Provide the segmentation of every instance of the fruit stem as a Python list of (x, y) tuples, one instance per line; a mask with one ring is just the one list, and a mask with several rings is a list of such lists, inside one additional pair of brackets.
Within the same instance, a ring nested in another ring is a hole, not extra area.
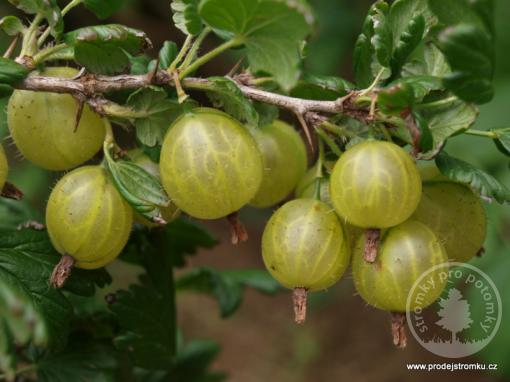
[(53, 270), (50, 280), (50, 284), (54, 287), (59, 289), (63, 287), (66, 281), (70, 276), (73, 268), (76, 262), (72, 256), (65, 254), (60, 260)]
[[(190, 49), (187, 49), (187, 53), (182, 63), (179, 67), (180, 72), (181, 71), (186, 69), (196, 57), (197, 53), (206, 37), (208, 36), (211, 31), (210, 27), (206, 27), (198, 36), (194, 42)], [(182, 61), (182, 58), (179, 60)]]
[(21, 58), (27, 55), (32, 56), (37, 50), (36, 41), (38, 28), (40, 24), (44, 19), (42, 15), (38, 13), (34, 18), (32, 22), (27, 30), (24, 35), (22, 43), (21, 51), (19, 57)]
[(306, 321), (307, 301), (307, 289), (303, 287), (295, 287), (293, 290), (293, 304), (295, 316), (295, 322), (298, 324), (302, 324)]
[(379, 71), (374, 79), (374, 80), (370, 86), (361, 92), (358, 96), (358, 97), (362, 97), (368, 94), (374, 90), (379, 83), (383, 74), (384, 74), (385, 70), (385, 69), (383, 66)]
[(369, 263), (374, 263), (377, 257), (380, 240), (380, 229), (365, 229), (365, 241), (364, 256), (364, 260)]
[(407, 346), (407, 337), (405, 327), (406, 321), (406, 317), (405, 313), (397, 312), (390, 312), (391, 316), (391, 327), (394, 345), (401, 350)]
[(170, 73), (174, 72), (177, 66), (183, 59), (190, 48), (191, 44), (193, 40), (193, 36), (192, 35), (188, 35), (181, 48), (181, 49), (176, 57), (167, 69), (168, 72)]
[(238, 211), (233, 213), (228, 215), (227, 219), (230, 225), (231, 231), (231, 241), (234, 246), (240, 243), (248, 241), (248, 234), (246, 229), (239, 217)]
[(239, 39), (232, 39), (220, 45), (214, 49), (200, 57), (192, 64), (187, 67), (185, 67), (179, 77), (182, 79), (192, 73), (206, 63), (225, 51), (231, 48), (241, 45), (242, 41)]
[(318, 146), (318, 157), (316, 166), (317, 166), (316, 170), (315, 179), (315, 190), (314, 195), (315, 199), (321, 201), (321, 186), (323, 175), (324, 152), (324, 143), (320, 136), (319, 135)]

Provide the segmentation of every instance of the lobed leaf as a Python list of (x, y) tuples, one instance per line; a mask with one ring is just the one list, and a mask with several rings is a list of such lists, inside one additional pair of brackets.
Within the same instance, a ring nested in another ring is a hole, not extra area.
[(127, 0), (84, 0), (85, 7), (95, 14), (98, 18), (102, 20), (106, 19), (110, 17), (119, 11), (125, 4)]
[(251, 69), (255, 72), (261, 71), (271, 74), (284, 89), (289, 89), (298, 81), (300, 57), (299, 52), (301, 43), (311, 30), (310, 15), (304, 2), (287, 0), (203, 0), (200, 4), (199, 11), (201, 18), (221, 37), (228, 40), (235, 39), (245, 46), (247, 56)]
[(202, 31), (203, 27), (203, 22), (199, 14), (198, 8), (200, 0), (171, 0), (171, 8), (173, 12), (173, 19), (175, 26), (185, 34), (194, 36), (198, 34)]
[(412, 53), (418, 46), (422, 40), (425, 32), (425, 18), (420, 14), (410, 20), (407, 29), (403, 31), (395, 47), (391, 61), (392, 74), (395, 76), (399, 74), (402, 67)]
[(19, 64), (14, 61), (7, 58), (0, 57), (0, 84), (13, 85), (21, 81), (28, 76), (29, 70), (24, 66)]
[(258, 125), (259, 116), (251, 101), (247, 99), (233, 80), (225, 77), (211, 77), (207, 79), (211, 82), (212, 86), (207, 93), (208, 97), (216, 108), (222, 108), (236, 119), (247, 124), (254, 126)]
[(64, 38), (66, 43), (74, 48), (74, 57), (77, 62), (92, 72), (111, 75), (123, 71), (128, 67), (130, 63), (129, 55), (136, 55), (151, 47), (151, 43), (144, 32), (116, 24), (93, 26), (83, 28), (67, 33)]
[(25, 28), (23, 24), (19, 18), (15, 16), (6, 16), (1, 19), (0, 20), (0, 29), (4, 31), (8, 36), (15, 36), (23, 32)]
[(438, 168), (442, 174), (455, 181), (468, 185), (482, 197), (489, 200), (493, 200), (494, 199), (501, 204), (510, 202), (510, 190), (496, 179), (490, 175), (466, 162), (450, 156), (444, 152), (442, 152), (437, 156), (435, 161)]

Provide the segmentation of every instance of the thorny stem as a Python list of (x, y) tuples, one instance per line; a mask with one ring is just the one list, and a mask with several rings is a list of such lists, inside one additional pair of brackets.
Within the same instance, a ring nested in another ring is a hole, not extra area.
[(188, 66), (183, 68), (183, 72), (180, 74), (180, 79), (187, 77), (191, 73), (192, 73), (203, 65), (219, 55), (225, 51), (241, 44), (241, 40), (237, 39), (232, 39), (220, 45), (214, 49), (200, 57), (198, 59)]
[(295, 322), (298, 324), (302, 324), (306, 321), (307, 301), (307, 289), (303, 287), (295, 287), (293, 290), (293, 304), (295, 316)]

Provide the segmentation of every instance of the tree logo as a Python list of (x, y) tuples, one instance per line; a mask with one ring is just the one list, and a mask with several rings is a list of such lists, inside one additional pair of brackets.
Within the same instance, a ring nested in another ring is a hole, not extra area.
[[(407, 320), (412, 334), (422, 346), (433, 353), (447, 358), (459, 358), (468, 356), (481, 350), (490, 342), (497, 332), (501, 321), (502, 311), (500, 295), (492, 280), (481, 270), (469, 264), (459, 263), (444, 263), (431, 268), (419, 277), (408, 296), (407, 305)], [(426, 294), (434, 289), (430, 287), (439, 282), (444, 283), (446, 279), (446, 286), (438, 300), (428, 307), (423, 304), (427, 301)]]

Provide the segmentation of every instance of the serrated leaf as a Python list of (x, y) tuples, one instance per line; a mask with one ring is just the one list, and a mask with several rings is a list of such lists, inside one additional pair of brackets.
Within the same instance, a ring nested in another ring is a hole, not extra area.
[(213, 104), (217, 108), (222, 108), (236, 119), (247, 124), (254, 126), (258, 125), (258, 114), (250, 100), (247, 99), (241, 91), (235, 82), (225, 77), (211, 77), (207, 79), (212, 83), (212, 88), (209, 88), (207, 94)]
[[(491, 31), (488, 25), (491, 22), (486, 18), (493, 19), (495, 15), (488, 16), (494, 9), (493, 0), (476, 1), (466, 0), (450, 0), (446, 1), (442, 0), (428, 0), (428, 3), (431, 10), (438, 18), (440, 23), (446, 26), (452, 26), (460, 24), (468, 24), (481, 29), (482, 34), (484, 32), (490, 35)], [(482, 14), (478, 13), (480, 9)]]
[[(0, 231), (0, 267), (1, 301), (0, 306), (1, 314), (14, 337), (20, 343), (31, 341), (40, 346), (48, 346), (58, 349), (65, 345), (71, 312), (71, 306), (60, 291), (50, 287), (48, 281), (54, 267), (61, 257), (53, 248), (46, 232), (29, 230), (20, 231)], [(77, 270), (73, 272), (66, 285), (67, 290), (89, 296), (94, 293), (94, 285), (96, 281), (100, 284), (110, 281), (104, 270), (89, 272)]]
[(95, 343), (83, 343), (83, 341), (76, 341), (69, 344), (65, 351), (55, 354), (50, 355), (37, 361), (37, 382), (67, 382), (77, 380), (83, 381), (106, 382), (114, 382), (117, 363), (115, 358), (114, 349), (106, 345)]
[(395, 76), (399, 74), (402, 67), (412, 53), (418, 46), (422, 39), (425, 32), (425, 18), (420, 14), (410, 20), (408, 26), (402, 33), (395, 47), (391, 61), (392, 74)]
[(488, 102), (494, 97), (494, 88), (492, 83), (494, 72), (494, 50), (493, 43), (486, 33), (479, 28), (468, 24), (461, 24), (454, 27), (450, 27), (440, 34), (439, 39), (439, 45), (446, 57), (452, 69), (452, 73), (444, 77), (443, 81), (446, 87), (454, 93), (460, 98), (468, 102), (474, 102), (480, 104)]
[(434, 24), (435, 20), (428, 8), (427, 0), (397, 0), (392, 3), (389, 15), (389, 23), (391, 26), (393, 38), (393, 43), (394, 47), (398, 46), (399, 42), (404, 34), (409, 30), (409, 25), (412, 20), (419, 16), (423, 17), (427, 28)]
[(0, 29), (4, 31), (7, 35), (11, 36), (15, 36), (23, 32), (24, 28), (23, 24), (19, 18), (15, 16), (6, 16), (1, 19), (0, 20)]
[(478, 115), (478, 109), (473, 105), (458, 101), (447, 106), (426, 110), (420, 111), (420, 115), (424, 117), (428, 122), (428, 124), (434, 138), (434, 145), (436, 146), (451, 136), (468, 129), (475, 121)]
[(110, 17), (119, 11), (125, 4), (127, 0), (84, 0), (84, 4), (86, 8), (93, 12), (98, 18), (102, 20)]
[(166, 132), (174, 120), (180, 116), (185, 109), (185, 105), (180, 105), (177, 101), (169, 99), (167, 94), (163, 89), (152, 87), (140, 89), (130, 95), (127, 103), (142, 117), (134, 119), (134, 123), (137, 129), (137, 137), (145, 146), (153, 147), (158, 144), (161, 144)]
[(376, 56), (379, 63), (384, 67), (389, 67), (393, 46), (391, 27), (388, 21), (389, 7), (385, 1), (379, 0), (372, 6), (371, 13), (373, 33), (371, 38), (371, 42), (374, 47)]
[(496, 129), (491, 131), (497, 136), (494, 140), (497, 147), (501, 152), (508, 156), (510, 156), (510, 128), (505, 128), (507, 129)]
[(466, 162), (450, 156), (444, 152), (442, 152), (437, 156), (435, 161), (438, 168), (442, 174), (457, 182), (463, 183), (468, 185), (481, 196), (486, 199), (490, 200), (494, 199), (501, 204), (510, 202), (510, 190), (496, 179), (490, 175)]
[(378, 93), (377, 100), (378, 104), (385, 113), (392, 114), (398, 114), (404, 110), (410, 108), (414, 104), (415, 98), (414, 90), (412, 86), (404, 82), (399, 84), (383, 89)]
[(171, 8), (173, 12), (173, 20), (176, 27), (181, 30), (184, 34), (191, 35), (197, 35), (202, 31), (203, 27), (203, 23), (198, 11), (199, 0), (172, 0), (171, 4)]
[(421, 76), (431, 76), (441, 78), (452, 72), (443, 53), (432, 43), (423, 43), (413, 54), (409, 61), (404, 67), (402, 71), (402, 77)]
[(200, 3), (199, 12), (203, 20), (221, 37), (229, 40), (235, 38), (246, 47), (247, 57), (253, 72), (262, 71), (271, 74), (282, 87), (288, 90), (298, 81), (300, 57), (299, 52), (301, 43), (311, 31), (310, 16), (303, 2), (299, 2), (287, 0), (204, 0)]
[(219, 271), (209, 268), (195, 268), (180, 278), (176, 282), (176, 287), (177, 291), (194, 291), (213, 295), (218, 301), (222, 317), (225, 318), (233, 314), (239, 307), (242, 301), (242, 294), (244, 287), (249, 286), (261, 292), (271, 294), (276, 293), (279, 289), (279, 284), (264, 270), (252, 269), (254, 270), (233, 270)]
[(354, 50), (354, 68), (356, 83), (360, 88), (364, 88), (369, 86), (373, 80), (374, 76), (372, 72), (372, 60), (373, 48), (369, 38), (366, 35), (362, 34), (358, 37)]
[(74, 57), (77, 62), (93, 73), (109, 74), (110, 75), (123, 71), (129, 66), (130, 62), (128, 55), (136, 55), (142, 52), (151, 46), (151, 42), (147, 37), (144, 32), (116, 24), (93, 26), (83, 28), (67, 33), (64, 38), (66, 43), (74, 48)]
[(56, 0), (7, 0), (12, 4), (24, 12), (30, 14), (41, 14), (48, 22), (51, 28), (51, 32), (53, 36), (57, 37), (61, 35), (63, 31), (64, 27), (62, 16)]
[(29, 74), (29, 70), (24, 66), (19, 64), (12, 60), (6, 58), (0, 57), (0, 84), (14, 85), (22, 80)]
[(349, 82), (339, 77), (305, 74), (295, 87), (291, 90), (290, 95), (298, 98), (318, 100), (335, 100), (347, 94), (351, 90), (355, 88), (355, 86)]

